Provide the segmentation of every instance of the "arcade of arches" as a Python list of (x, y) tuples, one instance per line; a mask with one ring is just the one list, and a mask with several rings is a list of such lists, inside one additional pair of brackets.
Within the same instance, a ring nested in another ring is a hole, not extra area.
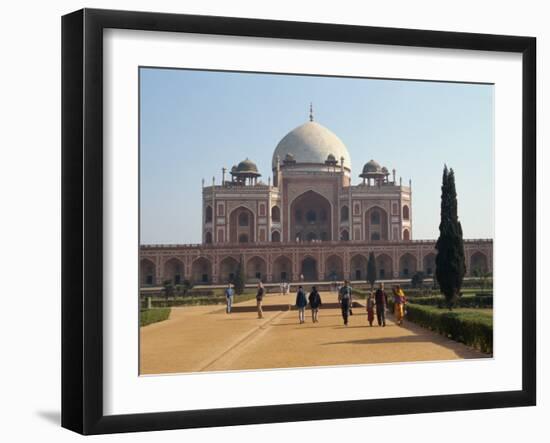
[[(367, 273), (368, 251), (352, 254), (333, 253), (328, 247), (323, 254), (277, 255), (248, 254), (243, 260), (245, 277), (248, 282), (254, 282), (260, 280), (265, 282), (300, 281), (303, 275), (303, 281), (336, 281), (346, 279), (354, 281), (365, 281)], [(141, 258), (139, 268), (141, 286), (152, 286), (159, 285), (168, 280), (175, 284), (181, 284), (185, 279), (190, 280), (195, 284), (223, 284), (234, 279), (237, 273), (240, 259), (239, 255), (220, 255), (215, 261), (213, 256), (185, 257), (173, 256), (164, 260), (151, 256)], [(410, 252), (403, 253), (394, 260), (391, 253), (375, 252), (377, 276), (378, 280), (409, 279), (418, 271), (423, 271), (429, 278), (435, 274), (435, 252), (425, 252), (420, 255)], [(467, 254), (467, 276), (475, 276), (475, 271), (486, 272), (490, 271), (490, 258), (485, 251), (474, 250)]]

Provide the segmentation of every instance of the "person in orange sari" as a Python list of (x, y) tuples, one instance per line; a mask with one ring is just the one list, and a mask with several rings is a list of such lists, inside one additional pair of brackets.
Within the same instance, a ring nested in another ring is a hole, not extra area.
[(404, 307), (406, 302), (406, 298), (404, 293), (402, 289), (399, 285), (395, 285), (393, 289), (394, 301), (394, 313), (397, 323), (400, 327), (403, 323), (404, 313)]

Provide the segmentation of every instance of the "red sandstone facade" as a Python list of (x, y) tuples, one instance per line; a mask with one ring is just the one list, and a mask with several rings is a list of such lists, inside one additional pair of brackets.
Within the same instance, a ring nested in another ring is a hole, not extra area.
[[(310, 114), (310, 121), (288, 133), (276, 147), (272, 161), (273, 183), (270, 176), (267, 184), (258, 181), (260, 174), (255, 164), (247, 159), (230, 169), (231, 178), (226, 180), (224, 167), (221, 183), (203, 187), (202, 245), (142, 245), (140, 252), (140, 282), (142, 286), (159, 285), (168, 279), (177, 284), (187, 278), (197, 284), (222, 284), (232, 279), (241, 260), (248, 282), (261, 280), (265, 282), (300, 281), (365, 280), (368, 255), (374, 252), (379, 280), (410, 278), (415, 272), (422, 271), (429, 276), (435, 272), (435, 240), (414, 241), (413, 236), (411, 181), (405, 187), (400, 179), (373, 160), (366, 163), (360, 175), (362, 183), (353, 186), (351, 182), (351, 160), (346, 147), (336, 135), (314, 121)], [(471, 275), (474, 269), (492, 270), (492, 240), (465, 240), (466, 267)]]

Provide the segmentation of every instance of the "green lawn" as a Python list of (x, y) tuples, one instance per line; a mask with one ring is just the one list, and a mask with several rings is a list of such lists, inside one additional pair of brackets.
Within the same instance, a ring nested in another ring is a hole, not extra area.
[(162, 321), (168, 319), (172, 308), (153, 308), (151, 309), (145, 309), (140, 311), (140, 326), (146, 326), (150, 324)]

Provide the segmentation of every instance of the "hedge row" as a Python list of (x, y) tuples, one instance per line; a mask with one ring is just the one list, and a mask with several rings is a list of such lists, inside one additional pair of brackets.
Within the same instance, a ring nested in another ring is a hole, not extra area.
[[(211, 305), (224, 304), (226, 303), (226, 299), (225, 295), (219, 295), (217, 296), (191, 297), (172, 299), (173, 298), (165, 299), (156, 298), (151, 300), (151, 307), (155, 308), (174, 307), (204, 305)], [(247, 293), (240, 295), (234, 295), (234, 303), (236, 303), (249, 300), (255, 297), (255, 292), (253, 293)], [(147, 298), (142, 298), (141, 302), (143, 307), (147, 307)]]
[(205, 296), (213, 296), (215, 292), (211, 289), (193, 289), (188, 291), (185, 295), (186, 297)]
[(169, 317), (171, 310), (170, 308), (162, 308), (158, 309), (146, 309), (140, 311), (140, 326), (146, 326), (150, 324), (166, 320)]
[[(493, 308), (493, 299), (492, 295), (477, 295), (475, 296), (463, 296), (458, 298), (455, 304), (455, 307), (462, 308)], [(410, 300), (412, 303), (427, 306), (436, 306), (440, 308), (445, 308), (447, 307), (445, 299), (443, 296), (432, 296), (430, 297), (417, 297)]]
[[(220, 304), (225, 303), (225, 297), (218, 297), (209, 296), (205, 297), (193, 297), (178, 299), (169, 299), (165, 300), (161, 299), (155, 299), (151, 300), (151, 308), (171, 307), (186, 306), (201, 305), (205, 305)], [(147, 303), (145, 299), (144, 304)]]
[[(189, 290), (185, 293), (174, 290), (172, 297), (180, 298), (183, 297), (198, 297), (215, 296), (216, 294), (213, 289), (193, 289)], [(154, 291), (141, 292), (141, 296), (161, 297), (161, 298), (165, 297), (165, 293), (163, 289), (159, 289)]]
[[(485, 353), (493, 354), (493, 329), (492, 318), (478, 314), (474, 311), (470, 313), (442, 310), (436, 307), (429, 306), (425, 306), (409, 303), (406, 308), (407, 313), (406, 316), (407, 320), (445, 336), (451, 339), (473, 347)], [(389, 306), (393, 311), (393, 304), (390, 300)]]

